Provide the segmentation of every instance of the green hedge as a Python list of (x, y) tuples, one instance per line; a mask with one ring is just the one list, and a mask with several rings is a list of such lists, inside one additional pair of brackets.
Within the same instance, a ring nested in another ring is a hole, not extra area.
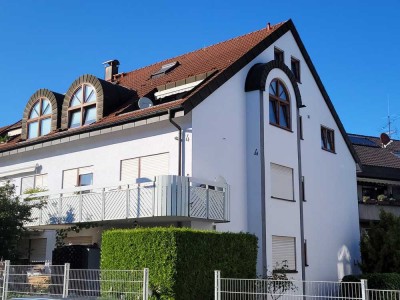
[(101, 269), (141, 269), (145, 267), (149, 268), (150, 288), (153, 292), (153, 299), (213, 299), (214, 289), (214, 270), (221, 270), (223, 277), (255, 278), (256, 274), (257, 244), (257, 238), (253, 235), (245, 233), (224, 233), (212, 231), (204, 231), (170, 227), (172, 228), (150, 228), (109, 230), (103, 233), (101, 252)]
[(362, 279), (366, 279), (367, 281), (368, 288), (372, 289), (395, 290), (400, 290), (400, 273), (372, 273), (370, 274), (354, 275), (350, 275), (343, 277), (342, 282), (358, 282)]

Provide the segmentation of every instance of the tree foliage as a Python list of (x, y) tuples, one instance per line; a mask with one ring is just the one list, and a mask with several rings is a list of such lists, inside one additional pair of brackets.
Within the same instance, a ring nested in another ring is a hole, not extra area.
[(362, 262), (360, 266), (363, 273), (383, 273), (400, 272), (400, 217), (395, 216), (392, 214), (381, 210), (380, 215), (380, 220), (377, 224), (372, 224), (369, 230), (361, 236), (361, 248)]
[(29, 204), (29, 202), (22, 202), (15, 194), (15, 187), (7, 182), (4, 186), (0, 186), (0, 258), (6, 259), (14, 261), (18, 259), (17, 244), (25, 232), (24, 223), (32, 220), (31, 215), (31, 209), (34, 207), (38, 207), (42, 204)]

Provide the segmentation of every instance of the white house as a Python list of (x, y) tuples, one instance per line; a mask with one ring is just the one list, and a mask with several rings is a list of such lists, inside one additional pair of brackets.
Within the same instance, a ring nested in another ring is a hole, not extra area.
[(156, 226), (186, 226), (213, 230), (255, 233), (259, 239), (259, 273), (264, 269), (270, 270), (285, 259), (294, 278), (312, 280), (335, 280), (356, 271), (356, 263), (359, 258), (359, 233), (356, 180), (357, 157), (329, 97), (291, 20), (241, 36), (127, 73), (118, 73), (118, 60), (107, 62), (105, 80), (87, 74), (77, 78), (66, 91), (65, 95), (42, 89), (34, 93), (27, 103), (21, 122), (0, 129), (0, 135), (9, 137), (7, 142), (0, 144), (0, 180), (12, 180), (21, 195), (29, 188), (46, 188), (46, 193), (37, 194), (48, 201), (45, 207), (34, 212), (36, 220), (28, 225), (33, 229), (28, 246), (30, 261), (50, 260), (55, 243), (55, 230), (82, 223), (96, 224), (92, 228), (69, 234), (65, 241), (69, 244), (101, 244), (101, 231), (111, 227)]

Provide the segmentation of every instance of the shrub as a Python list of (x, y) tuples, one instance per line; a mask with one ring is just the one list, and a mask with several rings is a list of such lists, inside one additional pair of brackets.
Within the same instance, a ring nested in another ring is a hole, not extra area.
[(358, 282), (362, 279), (367, 279), (368, 288), (372, 289), (393, 290), (400, 290), (400, 273), (372, 273), (370, 274), (354, 275), (350, 275), (343, 277), (342, 282)]
[(110, 230), (103, 233), (101, 259), (101, 269), (141, 269), (145, 267), (149, 268), (150, 288), (155, 299), (213, 299), (214, 287), (214, 270), (221, 270), (224, 277), (255, 278), (256, 274), (257, 244), (257, 239), (254, 235), (243, 233), (224, 233), (212, 231), (202, 231), (190, 229), (172, 228), (144, 228), (142, 229), (128, 229)]

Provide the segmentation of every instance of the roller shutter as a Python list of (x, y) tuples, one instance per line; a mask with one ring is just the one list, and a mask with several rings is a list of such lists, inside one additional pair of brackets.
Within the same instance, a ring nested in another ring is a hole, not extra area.
[(272, 261), (274, 270), (278, 266), (282, 266), (282, 262), (286, 261), (288, 266), (288, 270), (296, 270), (296, 248), (295, 243), (296, 239), (293, 237), (276, 236), (272, 236)]
[(293, 169), (279, 165), (271, 163), (271, 196), (274, 197), (287, 200), (294, 200), (293, 181)]

